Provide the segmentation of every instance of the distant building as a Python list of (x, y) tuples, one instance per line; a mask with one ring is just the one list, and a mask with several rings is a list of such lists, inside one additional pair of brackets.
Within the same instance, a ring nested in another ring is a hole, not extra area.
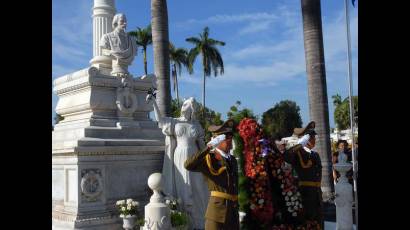
[[(333, 142), (337, 142), (339, 140), (345, 140), (350, 144), (352, 144), (351, 135), (351, 129), (341, 130), (339, 131), (336, 127), (333, 132), (333, 133), (330, 134), (331, 141)], [(355, 128), (354, 131), (354, 136), (358, 136), (358, 128)]]

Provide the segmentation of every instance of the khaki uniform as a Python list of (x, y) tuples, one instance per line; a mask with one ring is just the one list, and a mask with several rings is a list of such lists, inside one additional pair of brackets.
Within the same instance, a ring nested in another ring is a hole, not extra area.
[(207, 210), (205, 216), (205, 230), (239, 230), (239, 220), (238, 211), (239, 205), (237, 200), (238, 190), (238, 169), (237, 162), (234, 156), (230, 156), (228, 160), (216, 153), (210, 151), (208, 147), (204, 150), (200, 151), (186, 160), (184, 165), (186, 169), (191, 171), (202, 172), (206, 179), (210, 193), (211, 194), (208, 203)]
[(322, 193), (321, 188), (322, 168), (321, 161), (320, 157), (318, 153), (313, 151), (310, 153), (305, 150), (302, 145), (298, 144), (290, 149), (285, 153), (285, 160), (292, 165), (296, 172), (298, 176), (299, 184), (299, 190), (301, 194), (303, 208), (304, 210), (304, 217), (306, 221), (317, 221), (321, 225), (323, 230), (323, 212)]

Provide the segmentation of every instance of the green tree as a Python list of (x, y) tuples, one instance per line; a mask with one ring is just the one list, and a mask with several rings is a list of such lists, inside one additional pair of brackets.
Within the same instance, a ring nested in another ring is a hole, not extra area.
[(295, 127), (302, 127), (302, 120), (300, 114), (300, 107), (293, 101), (287, 100), (283, 100), (273, 106), (275, 107), (269, 109), (263, 113), (262, 118), (262, 125), (264, 132), (267, 137), (274, 138), (281, 138), (291, 136)]
[(147, 59), (146, 55), (147, 51), (147, 46), (152, 44), (152, 33), (151, 24), (150, 24), (145, 28), (143, 28), (137, 27), (137, 30), (129, 32), (129, 35), (134, 36), (136, 39), (137, 48), (138, 46), (142, 47), (143, 58), (144, 64), (144, 71), (146, 76), (147, 74)]
[(335, 107), (341, 104), (342, 102), (341, 96), (338, 94), (332, 96), (333, 102), (333, 104)]
[(219, 125), (223, 124), (224, 121), (221, 118), (221, 113), (215, 111), (207, 107), (204, 107), (199, 103), (200, 108), (204, 109), (202, 111), (198, 110), (196, 116), (197, 116), (200, 123), (204, 129), (205, 131), (205, 143), (209, 141), (210, 141), (211, 137), (212, 137), (212, 133), (208, 131), (208, 127), (211, 125)]
[(182, 48), (176, 48), (171, 42), (169, 45), (169, 52), (171, 65), (171, 69), (173, 82), (173, 89), (176, 94), (177, 104), (178, 108), (179, 106), (179, 97), (178, 82), (178, 78), (177, 74), (181, 75), (182, 68), (184, 67), (189, 70), (188, 56), (188, 52), (186, 49)]
[(153, 49), (154, 61), (154, 71), (157, 78), (157, 84), (158, 88), (157, 97), (157, 102), (159, 111), (162, 116), (171, 116), (171, 100), (170, 77), (169, 72), (170, 72), (169, 49), (169, 42), (168, 19), (167, 4), (166, 0), (151, 0), (151, 14), (152, 36)]
[(234, 120), (234, 126), (238, 125), (242, 119), (247, 118), (251, 118), (257, 120), (258, 120), (258, 117), (255, 115), (254, 114), (252, 110), (247, 108), (242, 108), (241, 110), (241, 103), (240, 101), (236, 101), (236, 103), (232, 106), (230, 107), (230, 111), (227, 112), (227, 116), (229, 120), (230, 119)]
[[(334, 114), (334, 118), (336, 125), (339, 130), (342, 130), (350, 128), (350, 110), (349, 97), (346, 97), (340, 104), (336, 105), (335, 106)], [(357, 125), (358, 119), (358, 96), (353, 96), (353, 103), (354, 117), (354, 121)]]
[(189, 51), (188, 58), (190, 65), (190, 72), (193, 73), (193, 65), (198, 55), (201, 54), (202, 58), (203, 76), (203, 80), (202, 103), (204, 109), (206, 105), (205, 102), (205, 82), (206, 77), (211, 75), (213, 71), (215, 78), (219, 74), (223, 75), (224, 71), (224, 66), (222, 57), (219, 51), (216, 46), (218, 45), (223, 46), (225, 45), (225, 42), (216, 40), (209, 37), (209, 28), (205, 27), (202, 33), (197, 37), (191, 37), (186, 39), (187, 42), (191, 43), (195, 46)]

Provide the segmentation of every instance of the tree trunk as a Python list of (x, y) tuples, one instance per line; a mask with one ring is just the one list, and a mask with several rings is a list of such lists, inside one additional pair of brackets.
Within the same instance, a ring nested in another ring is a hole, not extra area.
[(151, 12), (152, 34), (153, 43), (154, 63), (154, 68), (157, 79), (158, 92), (157, 95), (157, 102), (160, 112), (162, 116), (171, 116), (171, 100), (170, 77), (169, 45), (168, 23), (168, 19), (167, 6), (166, 0), (151, 0)]
[(143, 51), (144, 59), (144, 70), (146, 76), (147, 74), (147, 65), (146, 50), (147, 50), (145, 46)]
[(316, 122), (316, 127), (315, 129), (318, 135), (315, 148), (321, 157), (322, 165), (322, 188), (324, 200), (327, 200), (331, 194), (333, 187), (331, 172), (331, 154), (328, 105), (327, 90), (324, 56), (322, 28), (321, 15), (321, 7), (320, 0), (301, 0), (303, 23), (304, 42), (306, 63), (308, 82), (309, 110), (311, 120)]
[(176, 93), (177, 103), (178, 109), (180, 105), (179, 104), (179, 92), (178, 83), (177, 72), (176, 67), (174, 64), (175, 72), (175, 81)]
[(206, 75), (206, 59), (204, 54), (202, 55), (203, 61), (202, 59), (203, 63), (203, 83), (202, 100), (202, 114), (204, 121), (206, 120), (205, 115), (205, 97)]

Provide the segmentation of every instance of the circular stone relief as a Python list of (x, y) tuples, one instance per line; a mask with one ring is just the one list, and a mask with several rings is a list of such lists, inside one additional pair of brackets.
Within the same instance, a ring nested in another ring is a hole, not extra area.
[(81, 180), (81, 186), (82, 194), (86, 197), (88, 201), (95, 201), (98, 196), (102, 193), (102, 180), (101, 176), (93, 171), (90, 171), (84, 175)]

